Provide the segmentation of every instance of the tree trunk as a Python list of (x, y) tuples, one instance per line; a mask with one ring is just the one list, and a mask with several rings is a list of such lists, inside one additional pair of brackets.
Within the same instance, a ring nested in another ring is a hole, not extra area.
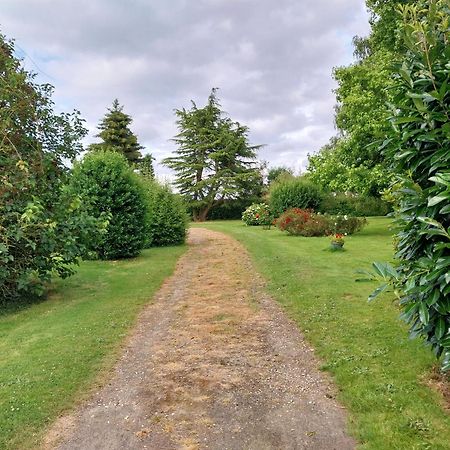
[(203, 222), (207, 220), (207, 216), (211, 208), (211, 206), (208, 206), (198, 210), (194, 210), (193, 215), (193, 221), (196, 222)]

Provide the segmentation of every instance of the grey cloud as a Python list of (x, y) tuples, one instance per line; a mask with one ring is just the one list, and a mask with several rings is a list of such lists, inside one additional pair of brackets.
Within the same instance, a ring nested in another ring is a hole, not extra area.
[[(191, 99), (203, 105), (212, 87), (220, 87), (219, 95), (223, 106), (233, 119), (250, 126), (252, 142), (267, 144), (259, 156), (271, 163), (305, 167), (307, 153), (317, 150), (335, 133), (333, 125), (334, 85), (331, 75), (332, 66), (347, 64), (352, 60), (350, 42), (353, 35), (366, 33), (368, 26), (363, 0), (191, 0), (151, 1), (145, 0), (113, 1), (101, 0), (63, 1), (39, 0), (3, 0), (2, 31), (10, 37), (16, 37), (19, 44), (38, 66), (42, 81), (49, 81), (56, 86), (55, 99), (60, 106), (78, 108), (86, 118), (93, 137), (96, 125), (114, 98), (118, 97), (134, 120), (134, 129), (142, 143), (160, 159), (175, 149), (170, 140), (176, 132), (173, 109), (190, 106)], [(35, 71), (35, 66), (26, 59), (27, 65)]]

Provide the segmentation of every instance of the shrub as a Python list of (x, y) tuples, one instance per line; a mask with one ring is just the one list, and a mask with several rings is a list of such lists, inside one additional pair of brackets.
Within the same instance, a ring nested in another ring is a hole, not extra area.
[(212, 208), (209, 212), (207, 216), (208, 220), (226, 220), (241, 219), (243, 213), (248, 207), (254, 203), (262, 202), (260, 198), (253, 195), (246, 198), (230, 200), (223, 203)]
[(265, 225), (269, 225), (272, 223), (273, 219), (270, 213), (269, 206), (264, 203), (257, 203), (259, 204), (254, 204), (250, 206), (244, 211), (242, 215), (242, 219), (246, 225), (250, 226)]
[(56, 115), (53, 109), (52, 86), (35, 84), (35, 75), (24, 70), (20, 61), (15, 56), (14, 42), (8, 42), (0, 33), (0, 238), (0, 305), (45, 294), (45, 285), (54, 274), (65, 277), (74, 273), (74, 265), (86, 249), (86, 240), (98, 235), (97, 220), (87, 214), (77, 197), (68, 194), (64, 187), (68, 170), (64, 163), (75, 158), (81, 147), (81, 139), (87, 134), (78, 113)]
[(360, 218), (352, 216), (344, 215), (338, 215), (336, 216), (328, 216), (331, 224), (331, 228), (333, 233), (341, 234), (345, 235), (354, 233), (361, 230), (367, 223), (367, 220), (364, 218)]
[(185, 242), (187, 225), (187, 219), (186, 206), (180, 196), (172, 192), (169, 187), (165, 185), (161, 185), (155, 181), (144, 180), (147, 195), (148, 207), (149, 211), (148, 216), (148, 233), (146, 246), (165, 246), (181, 244)]
[(113, 152), (99, 151), (87, 154), (81, 162), (75, 164), (71, 180), (70, 187), (74, 193), (78, 194), (87, 206), (89, 212), (96, 217), (109, 216), (109, 223), (107, 231), (101, 241), (95, 245), (93, 249), (101, 259), (113, 259), (137, 256), (145, 244), (148, 235), (147, 228), (147, 221), (148, 213), (145, 192), (136, 174), (132, 171), (123, 155)]
[[(393, 89), (392, 130), (384, 143), (385, 154), (392, 163), (392, 171), (399, 175), (391, 191), (395, 204), (396, 222), (400, 229), (396, 241), (396, 269), (387, 264), (374, 263), (375, 272), (386, 281), (390, 281), (400, 299), (403, 319), (409, 324), (412, 337), (420, 336), (431, 346), (436, 356), (442, 358), (442, 369), (450, 372), (450, 161), (450, 125), (448, 120), (450, 108), (449, 81), (450, 74), (449, 57), (448, 1), (443, 0), (419, 1), (415, 4), (402, 6), (404, 25), (402, 32), (407, 51), (403, 60), (398, 62)], [(389, 284), (385, 283), (377, 289), (370, 298), (385, 290)]]
[(367, 220), (359, 218), (344, 216), (331, 216), (319, 214), (315, 214), (310, 210), (303, 210), (296, 207), (285, 212), (277, 219), (276, 224), (281, 231), (285, 231), (292, 235), (298, 235), (310, 237), (317, 236), (323, 236), (333, 234), (340, 234), (344, 235), (351, 234), (361, 229), (365, 224)]
[(339, 193), (337, 194), (329, 194), (324, 196), (318, 209), (319, 212), (330, 214), (343, 214), (366, 217), (369, 216), (383, 216), (389, 213), (391, 209), (388, 203), (377, 197)]
[(319, 187), (304, 178), (298, 177), (294, 178), (285, 178), (272, 184), (269, 193), (269, 203), (272, 213), (277, 217), (290, 208), (315, 209), (320, 205), (322, 198), (322, 193)]

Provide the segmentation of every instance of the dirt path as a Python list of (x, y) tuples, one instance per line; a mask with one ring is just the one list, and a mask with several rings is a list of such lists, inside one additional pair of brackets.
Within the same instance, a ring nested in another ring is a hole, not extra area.
[(241, 245), (228, 236), (204, 229), (193, 229), (190, 233), (190, 250), (180, 259), (175, 273), (161, 288), (153, 303), (144, 310), (108, 383), (72, 416), (60, 418), (49, 433), (45, 444), (47, 448), (91, 450), (138, 449), (237, 449), (254, 450), (277, 449), (351, 449), (356, 444), (345, 433), (345, 411), (335, 402), (332, 388), (317, 368), (319, 363), (295, 326), (263, 291), (261, 280), (256, 276), (246, 252)]

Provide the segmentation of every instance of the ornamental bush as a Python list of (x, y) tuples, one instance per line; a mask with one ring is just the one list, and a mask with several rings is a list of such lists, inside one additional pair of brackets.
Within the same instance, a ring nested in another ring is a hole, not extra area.
[(266, 225), (271, 225), (273, 219), (270, 212), (269, 206), (265, 203), (258, 203), (250, 206), (242, 213), (242, 219), (246, 225), (251, 226)]
[(101, 240), (92, 247), (100, 259), (117, 259), (137, 256), (145, 244), (148, 234), (148, 212), (145, 192), (139, 179), (129, 166), (124, 156), (115, 152), (99, 151), (89, 153), (79, 162), (74, 166), (70, 184), (70, 189), (81, 198), (86, 205), (90, 213), (96, 217), (109, 217), (109, 223), (107, 231)]
[(324, 236), (332, 234), (340, 234), (345, 235), (352, 234), (362, 229), (366, 222), (366, 219), (346, 216), (331, 216), (313, 213), (312, 210), (305, 210), (297, 208), (292, 208), (281, 215), (276, 222), (277, 226), (281, 231), (285, 231), (292, 235), (296, 235), (309, 237), (318, 236)]
[(292, 178), (284, 178), (272, 184), (269, 191), (269, 205), (272, 213), (277, 217), (278, 217), (285, 211), (291, 208), (312, 209), (317, 209), (321, 203), (322, 197), (322, 190), (313, 183), (302, 177), (294, 177)]
[(162, 185), (155, 181), (147, 180), (143, 180), (147, 195), (148, 209), (147, 223), (148, 233), (146, 247), (155, 246), (165, 246), (181, 244), (185, 242), (187, 226), (187, 218), (186, 205), (180, 196), (173, 193), (168, 185)]

